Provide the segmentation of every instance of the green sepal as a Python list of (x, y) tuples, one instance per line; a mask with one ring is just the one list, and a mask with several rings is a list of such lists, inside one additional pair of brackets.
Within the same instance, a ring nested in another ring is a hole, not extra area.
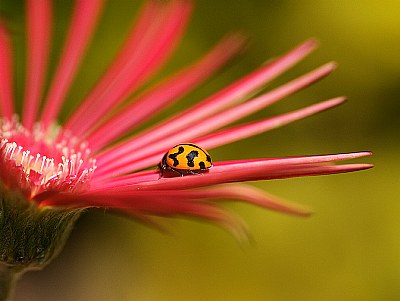
[(55, 207), (38, 207), (34, 201), (28, 200), (18, 191), (10, 191), (0, 184), (0, 263), (22, 270), (33, 269), (40, 269), (50, 261), (61, 250), (71, 231), (73, 226), (83, 209), (53, 208)]

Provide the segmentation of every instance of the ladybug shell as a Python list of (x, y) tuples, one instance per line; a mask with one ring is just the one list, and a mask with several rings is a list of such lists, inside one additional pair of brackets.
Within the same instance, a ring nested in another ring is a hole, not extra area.
[(186, 143), (188, 144), (181, 144), (177, 145), (169, 150), (164, 156), (161, 164), (165, 167), (169, 167), (175, 170), (204, 170), (208, 169), (212, 167), (212, 163), (211, 158), (207, 151), (200, 147), (194, 144)]

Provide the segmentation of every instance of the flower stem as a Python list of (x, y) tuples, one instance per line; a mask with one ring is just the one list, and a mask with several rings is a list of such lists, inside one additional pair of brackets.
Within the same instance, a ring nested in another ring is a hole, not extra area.
[(18, 279), (20, 274), (20, 270), (18, 270), (14, 267), (6, 265), (2, 263), (0, 263), (0, 301), (11, 301), (11, 299), (17, 279)]

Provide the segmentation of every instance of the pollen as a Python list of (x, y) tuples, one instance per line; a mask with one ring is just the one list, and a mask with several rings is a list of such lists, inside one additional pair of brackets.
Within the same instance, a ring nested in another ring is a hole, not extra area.
[(16, 178), (20, 181), (21, 186), (29, 188), (32, 197), (42, 192), (50, 190), (63, 191), (80, 191), (85, 190), (89, 187), (90, 180), (96, 168), (96, 160), (91, 157), (91, 152), (86, 142), (80, 141), (68, 132), (64, 132), (62, 128), (53, 126), (45, 130), (40, 123), (35, 124), (31, 131), (23, 127), (16, 118), (9, 120), (0, 118), (0, 160), (2, 160), (1, 174), (14, 174)]

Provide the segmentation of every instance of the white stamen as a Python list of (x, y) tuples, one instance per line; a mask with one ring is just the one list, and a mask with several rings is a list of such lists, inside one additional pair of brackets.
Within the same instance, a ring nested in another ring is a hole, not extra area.
[(43, 156), (41, 159), (42, 161), (40, 169), (40, 173), (43, 173), (44, 163), (45, 165), (46, 156)]
[(21, 165), (23, 165), (28, 153), (28, 151), (23, 151), (22, 156), (20, 162)]
[(13, 159), (13, 157), (15, 150), (17, 146), (17, 145), (14, 141), (11, 145), (11, 152), (9, 158), (12, 159)]
[(31, 168), (36, 170), (37, 168), (37, 164), (40, 157), (40, 156), (39, 152), (36, 156), (36, 159), (33, 165), (33, 168)]

